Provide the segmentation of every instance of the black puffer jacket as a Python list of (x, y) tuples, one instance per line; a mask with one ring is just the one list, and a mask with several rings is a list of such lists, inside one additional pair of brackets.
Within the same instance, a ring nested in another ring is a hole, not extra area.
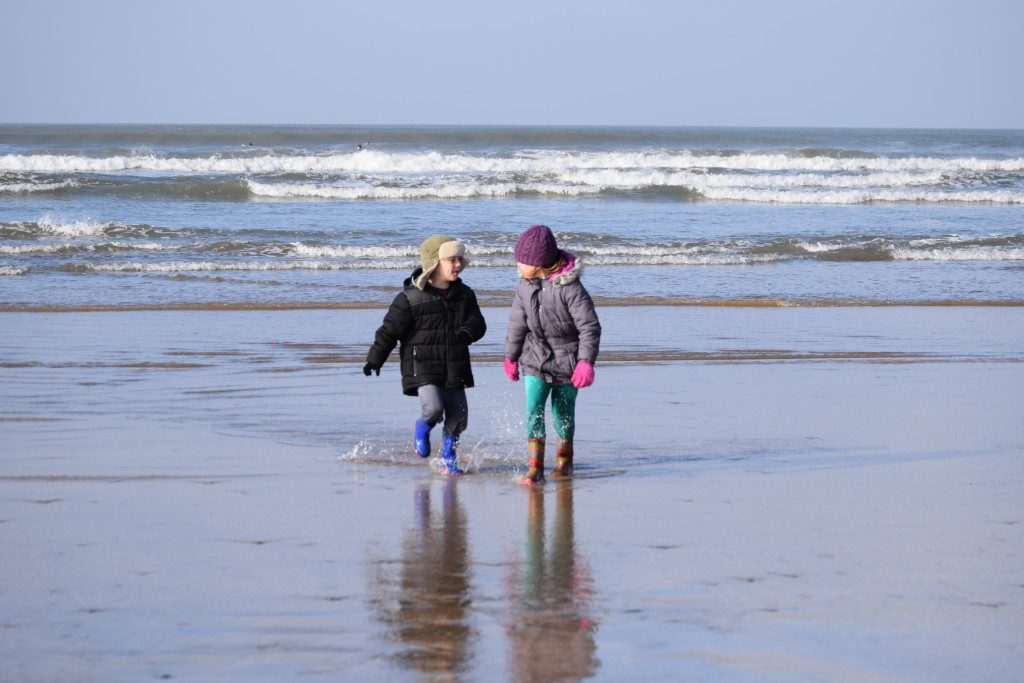
[(423, 270), (418, 267), (404, 283), (404, 290), (395, 297), (368, 353), (367, 362), (377, 367), (382, 366), (396, 345), (400, 343), (400, 354), (403, 394), (416, 396), (419, 386), (437, 385), (450, 390), (473, 387), (474, 383), (471, 367), (469, 345), (483, 337), (486, 331), (486, 324), (472, 289), (458, 280), (450, 284), (448, 290), (440, 290), (428, 285), (422, 292), (413, 283)]

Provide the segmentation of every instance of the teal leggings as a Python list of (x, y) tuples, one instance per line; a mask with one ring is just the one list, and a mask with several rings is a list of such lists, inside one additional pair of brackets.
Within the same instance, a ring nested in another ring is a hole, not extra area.
[(551, 385), (535, 376), (525, 375), (524, 379), (527, 402), (527, 432), (530, 439), (545, 439), (545, 405), (550, 394), (554, 426), (557, 436), (564, 440), (573, 440), (575, 428), (575, 404), (579, 389), (572, 385)]

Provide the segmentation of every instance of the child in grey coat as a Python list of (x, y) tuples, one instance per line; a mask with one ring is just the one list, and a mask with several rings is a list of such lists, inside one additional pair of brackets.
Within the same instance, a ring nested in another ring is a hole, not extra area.
[(522, 234), (515, 245), (515, 257), (521, 278), (514, 297), (504, 349), (504, 368), (509, 380), (516, 381), (525, 376), (529, 473), (522, 483), (530, 485), (544, 482), (545, 422), (545, 405), (550, 395), (557, 442), (557, 464), (551, 473), (553, 478), (570, 477), (573, 471), (573, 442), (575, 430), (575, 404), (579, 389), (590, 386), (594, 380), (594, 366), (599, 350), (601, 327), (592, 299), (580, 280), (582, 264), (576, 256), (559, 248), (551, 230), (545, 225), (533, 225)]

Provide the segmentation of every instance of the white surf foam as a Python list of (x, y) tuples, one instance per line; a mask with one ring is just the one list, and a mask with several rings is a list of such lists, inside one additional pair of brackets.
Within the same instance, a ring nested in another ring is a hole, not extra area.
[(588, 256), (584, 261), (585, 265), (623, 266), (670, 265), (695, 266), (721, 266), (744, 265), (781, 261), (791, 259), (790, 255), (776, 254), (694, 253), (630, 254)]
[(829, 172), (1005, 172), (1012, 173), (1024, 171), (1024, 158), (1008, 159), (914, 157), (902, 158), (878, 157), (837, 158), (832, 156), (807, 157), (781, 153), (700, 154), (689, 151), (650, 151), (589, 153), (549, 150), (505, 156), (442, 154), (435, 151), (410, 153), (388, 153), (367, 151), (353, 154), (313, 155), (266, 155), (255, 157), (224, 157), (220, 155), (189, 157), (162, 157), (151, 153), (96, 158), (79, 155), (0, 155), (0, 171), (58, 173), (116, 173), (128, 171), (186, 174), (230, 173), (235, 174), (327, 173), (349, 172), (414, 174), (465, 173), (485, 174), (531, 172), (556, 172), (577, 169), (706, 169)]
[(401, 200), (430, 198), (447, 199), (461, 199), (483, 197), (501, 197), (523, 193), (554, 194), (570, 196), (600, 192), (601, 188), (568, 186), (551, 183), (499, 183), (475, 182), (471, 180), (440, 182), (423, 186), (413, 187), (330, 185), (307, 183), (268, 183), (248, 179), (246, 183), (251, 192), (258, 196), (278, 198), (309, 198), (354, 200), (363, 199), (378, 199)]
[(27, 267), (4, 266), (0, 265), (0, 277), (15, 276), (20, 276), (28, 274), (29, 270)]
[(71, 237), (92, 237), (103, 234), (110, 228), (118, 224), (110, 222), (99, 222), (88, 220), (82, 220), (70, 222), (64, 222), (46, 215), (37, 222), (40, 232), (61, 235)]
[(1007, 248), (975, 247), (973, 248), (951, 248), (919, 249), (897, 248), (892, 249), (892, 255), (894, 259), (908, 261), (946, 261), (950, 262), (967, 261), (1024, 261), (1024, 248)]
[(795, 247), (809, 253), (828, 253), (848, 248), (851, 245), (819, 242), (809, 242), (800, 240), (793, 243)]
[(71, 180), (58, 182), (22, 183), (12, 183), (0, 184), (0, 193), (11, 193), (13, 194), (54, 191), (74, 187), (78, 185), (77, 181)]
[(53, 254), (69, 250), (72, 245), (64, 244), (42, 244), (40, 245), (0, 245), (0, 254), (7, 255), (42, 254)]
[(589, 171), (568, 171), (557, 174), (558, 179), (563, 182), (594, 186), (604, 189), (639, 189), (647, 187), (681, 187), (700, 192), (707, 188), (890, 188), (937, 185), (943, 181), (942, 172), (911, 173), (868, 173), (833, 175), (818, 173), (802, 173), (789, 175), (775, 174), (712, 174), (687, 171), (668, 172), (660, 171), (629, 171), (614, 169), (604, 169)]
[(703, 188), (698, 191), (708, 199), (762, 203), (841, 205), (864, 204), (874, 202), (899, 203), (942, 202), (1008, 204), (1024, 204), (1024, 192), (1004, 191), (979, 191), (975, 192), (890, 190), (852, 190), (812, 191), (739, 188)]
[(299, 243), (292, 243), (289, 252), (292, 256), (311, 258), (418, 258), (419, 250), (413, 247), (352, 246), (310, 245)]
[(293, 261), (271, 262), (224, 262), (178, 261), (153, 263), (131, 262), (95, 264), (75, 264), (71, 269), (82, 272), (109, 273), (175, 273), (179, 272), (274, 271), (319, 270), (323, 271), (357, 269), (411, 269), (415, 265), (412, 261), (400, 263), (381, 259), (353, 262)]
[(64, 252), (89, 252), (109, 250), (120, 251), (171, 251), (179, 249), (181, 245), (149, 243), (104, 242), (106, 243), (66, 243), (46, 244), (0, 245), (0, 254), (9, 255), (42, 254), (54, 254)]

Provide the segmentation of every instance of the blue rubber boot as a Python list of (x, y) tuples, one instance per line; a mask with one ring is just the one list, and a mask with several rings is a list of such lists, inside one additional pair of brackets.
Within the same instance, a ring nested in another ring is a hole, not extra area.
[(444, 434), (441, 456), (448, 474), (456, 475), (460, 475), (464, 473), (457, 465), (457, 458), (456, 449), (458, 442), (458, 438), (449, 434)]
[(422, 458), (428, 458), (431, 452), (430, 433), (433, 427), (421, 418), (416, 423), (415, 427), (414, 448), (416, 455)]

